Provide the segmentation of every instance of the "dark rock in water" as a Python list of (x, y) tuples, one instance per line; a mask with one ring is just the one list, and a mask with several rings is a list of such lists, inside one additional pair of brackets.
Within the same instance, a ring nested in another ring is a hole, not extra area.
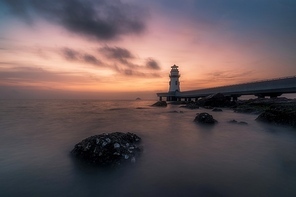
[(276, 109), (271, 109), (267, 110), (259, 115), (256, 119), (258, 121), (282, 125), (287, 125), (291, 126), (296, 127), (296, 110), (292, 108), (286, 108), (279, 109), (281, 108), (274, 108)]
[(152, 105), (152, 106), (159, 107), (166, 107), (167, 106), (167, 102), (165, 101), (157, 101), (157, 102)]
[(289, 99), (280, 97), (281, 98), (263, 98), (251, 99), (244, 101), (238, 101), (237, 104), (234, 109), (234, 112), (243, 113), (260, 114), (264, 112), (266, 110), (268, 110), (277, 106), (286, 106), (284, 105), (296, 106), (296, 101), (294, 100)]
[(186, 103), (186, 105), (185, 105), (179, 106), (183, 108), (194, 109), (198, 109), (199, 107), (197, 102), (188, 102), (190, 103)]
[(215, 108), (211, 111), (218, 112), (222, 112), (223, 110), (219, 108)]
[(136, 144), (142, 139), (135, 134), (131, 133), (114, 132), (109, 134), (102, 134), (89, 137), (83, 140), (74, 146), (74, 149), (70, 152), (78, 158), (89, 163), (100, 165), (119, 165), (124, 162), (135, 162), (136, 158), (139, 154), (141, 150)]
[(217, 123), (217, 120), (214, 119), (213, 116), (207, 113), (197, 113), (196, 117), (195, 117), (194, 121), (204, 124), (213, 124)]
[(228, 123), (232, 123), (237, 124), (238, 122), (234, 119), (229, 121), (228, 122)]
[(203, 108), (208, 109), (213, 109), (213, 107), (211, 106), (203, 106)]
[(229, 121), (228, 122), (228, 123), (237, 124), (244, 125), (248, 125), (248, 123), (243, 121), (241, 121), (239, 122), (234, 119)]
[(231, 102), (229, 97), (227, 97), (220, 93), (216, 93), (218, 94), (213, 94), (199, 100), (198, 99), (198, 104), (201, 106), (220, 107), (227, 107), (232, 105), (233, 103)]
[(168, 111), (168, 113), (179, 113), (179, 112), (175, 110), (173, 111)]
[(234, 110), (234, 112), (241, 113), (257, 114), (259, 114), (263, 112), (266, 108), (267, 107), (259, 106), (255, 106), (245, 105), (241, 105), (237, 107)]
[(140, 100), (142, 99), (138, 97), (137, 99), (136, 97), (136, 100)]

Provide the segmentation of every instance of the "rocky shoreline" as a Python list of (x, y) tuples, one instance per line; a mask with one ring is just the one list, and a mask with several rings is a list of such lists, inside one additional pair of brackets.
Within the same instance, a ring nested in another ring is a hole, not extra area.
[(242, 113), (247, 113), (258, 114), (257, 121), (279, 125), (283, 125), (295, 127), (296, 129), (296, 99), (278, 98), (272, 98), (268, 99), (252, 99), (245, 101), (241, 101), (233, 108), (235, 112)]
[(232, 109), (235, 113), (246, 113), (255, 114), (259, 116), (255, 120), (259, 121), (272, 124), (281, 125), (291, 126), (296, 128), (296, 99), (288, 99), (283, 97), (275, 98), (261, 98), (245, 100), (232, 101), (227, 97), (220, 93), (217, 93), (204, 98), (200, 99), (195, 102), (191, 101), (186, 102), (182, 101), (178, 102), (173, 102), (170, 104), (179, 104), (183, 108), (192, 109), (192, 110), (201, 108), (210, 109), (214, 112), (222, 112), (222, 108)]

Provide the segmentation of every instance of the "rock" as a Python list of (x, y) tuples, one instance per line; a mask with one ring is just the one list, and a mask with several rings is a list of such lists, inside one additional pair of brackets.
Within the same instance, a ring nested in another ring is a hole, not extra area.
[(276, 109), (271, 109), (267, 110), (259, 115), (256, 119), (258, 121), (281, 125), (286, 125), (294, 127), (296, 127), (296, 110), (292, 108), (274, 108)]
[(138, 101), (142, 99), (138, 97), (138, 98), (135, 99), (138, 100)]
[(198, 104), (201, 106), (218, 107), (227, 107), (233, 105), (233, 103), (231, 102), (229, 97), (227, 97), (220, 93), (215, 93), (217, 94), (213, 94), (206, 97), (198, 100)]
[(217, 123), (217, 120), (214, 119), (213, 116), (207, 113), (197, 113), (196, 117), (195, 117), (194, 121), (204, 124), (213, 124)]
[(198, 109), (199, 107), (197, 102), (187, 102), (189, 103), (186, 103), (186, 105), (179, 106), (183, 108), (194, 109)]
[(152, 105), (152, 106), (159, 107), (166, 107), (167, 106), (167, 102), (165, 101), (157, 101), (157, 102)]
[(255, 114), (259, 114), (263, 112), (266, 108), (266, 107), (259, 106), (243, 105), (239, 105), (241, 106), (237, 106), (234, 110), (234, 112), (239, 113), (244, 113)]
[(263, 98), (251, 99), (243, 101), (238, 101), (237, 104), (234, 109), (234, 112), (243, 113), (260, 114), (264, 112), (266, 110), (268, 110), (277, 106), (294, 105), (295, 107), (296, 101), (294, 100), (281, 97), (279, 98)]
[(137, 144), (142, 139), (135, 134), (131, 133), (114, 132), (109, 134), (102, 134), (89, 137), (83, 140), (74, 146), (74, 149), (70, 152), (78, 158), (86, 162), (91, 163), (98, 165), (109, 165), (113, 166), (115, 165), (119, 165), (124, 162), (128, 161), (130, 162), (134, 162), (136, 157), (140, 154), (141, 148)]
[(238, 122), (237, 121), (233, 119), (233, 120), (228, 121), (228, 123), (230, 123), (237, 124)]
[(219, 108), (215, 108), (211, 111), (218, 112), (222, 112), (223, 110)]
[(228, 123), (237, 124), (244, 125), (248, 125), (248, 123), (243, 121), (238, 122), (238, 121), (234, 119), (229, 121), (228, 122)]
[(209, 106), (203, 106), (203, 108), (208, 109), (213, 109), (213, 107)]
[(168, 111), (168, 113), (180, 113), (178, 111), (174, 110), (172, 111)]

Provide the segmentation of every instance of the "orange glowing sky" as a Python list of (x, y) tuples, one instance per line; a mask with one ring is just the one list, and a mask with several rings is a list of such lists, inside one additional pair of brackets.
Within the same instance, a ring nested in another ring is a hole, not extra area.
[(181, 91), (266, 79), (296, 75), (296, 27), (295, 23), (296, 13), (296, 2), (291, 0), (275, 1), (258, 0), (242, 1), (226, 0), (222, 2), (218, 0), (157, 0), (146, 1), (124, 0), (103, 0), (99, 1), (91, 0), (76, 0), (70, 1), (46, 0), (42, 1), (26, 0), (18, 0), (14, 1), (0, 0), (0, 98), (86, 98), (113, 99), (156, 98), (155, 92), (168, 92), (168, 86), (170, 67), (174, 64), (178, 65), (181, 75)]

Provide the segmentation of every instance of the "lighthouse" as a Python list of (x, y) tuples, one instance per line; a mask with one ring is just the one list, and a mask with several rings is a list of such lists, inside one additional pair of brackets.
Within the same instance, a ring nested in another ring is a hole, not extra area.
[(179, 79), (180, 75), (179, 73), (178, 66), (174, 65), (170, 67), (172, 68), (171, 69), (169, 77), (170, 77), (169, 88), (169, 92), (180, 92), (180, 84)]

